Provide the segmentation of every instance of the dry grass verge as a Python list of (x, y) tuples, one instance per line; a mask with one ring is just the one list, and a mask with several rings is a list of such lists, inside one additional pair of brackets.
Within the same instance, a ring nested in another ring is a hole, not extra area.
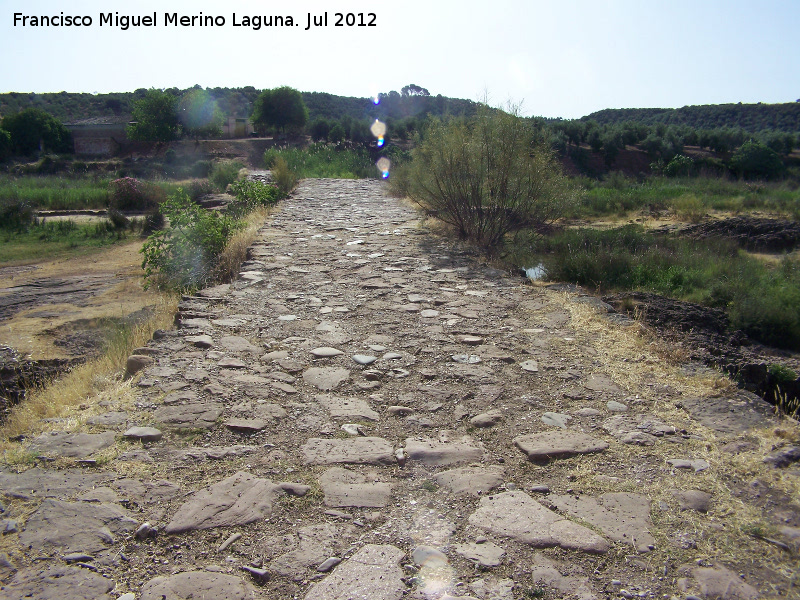
[(3, 451), (3, 461), (19, 462), (13, 458), (19, 453), (19, 449), (8, 441), (42, 430), (42, 419), (57, 417), (67, 418), (66, 426), (78, 427), (77, 410), (83, 406), (83, 410), (107, 397), (118, 401), (133, 393), (130, 383), (122, 380), (122, 374), (127, 358), (135, 348), (142, 346), (151, 338), (154, 330), (171, 327), (177, 307), (177, 296), (160, 295), (152, 317), (142, 325), (120, 328), (102, 356), (84, 363), (56, 381), (38, 389), (31, 390), (24, 401), (13, 409), (7, 421), (0, 429), (0, 447)]
[[(645, 448), (620, 444), (616, 446), (614, 461), (624, 465), (648, 462), (660, 470), (660, 476), (649, 477), (644, 474), (634, 482), (626, 478), (615, 481), (597, 476), (599, 463), (609, 457), (593, 457), (575, 471), (575, 485), (585, 493), (596, 494), (614, 491), (634, 491), (652, 498), (653, 533), (659, 550), (647, 556), (649, 561), (679, 564), (697, 559), (698, 553), (708, 559), (736, 565), (745, 556), (758, 557), (758, 563), (791, 578), (797, 570), (796, 556), (762, 540), (773, 536), (775, 527), (761, 507), (745, 502), (738, 493), (743, 485), (757, 480), (793, 499), (800, 498), (800, 479), (787, 476), (763, 462), (763, 456), (788, 439), (800, 440), (800, 423), (784, 417), (777, 425), (749, 432), (747, 438), (758, 440), (754, 449), (733, 455), (720, 450), (728, 439), (692, 420), (669, 399), (655, 392), (641, 398), (653, 415), (667, 423), (688, 428), (701, 439), (688, 439), (678, 448), (674, 443)], [(571, 312), (573, 325), (581, 338), (604, 352), (604, 371), (617, 383), (630, 389), (647, 389), (647, 382), (666, 381), (685, 397), (713, 397), (733, 393), (736, 385), (721, 374), (686, 375), (681, 369), (680, 360), (664, 360), (670, 349), (637, 322), (627, 327), (613, 324), (587, 305), (571, 302), (565, 297), (564, 305)], [(714, 507), (708, 515), (687, 511), (660, 511), (659, 505), (675, 505), (673, 490), (699, 489), (712, 494)], [(667, 459), (685, 455), (706, 460), (711, 468), (700, 473), (684, 473), (667, 467)], [(696, 548), (684, 551), (676, 547), (676, 541), (681, 534), (696, 540)], [(669, 549), (666, 556), (661, 554), (664, 548)]]
[(241, 265), (247, 258), (247, 249), (255, 240), (259, 231), (271, 213), (268, 207), (260, 207), (249, 213), (245, 218), (245, 227), (232, 236), (219, 259), (218, 271), (220, 280), (229, 281), (236, 279)]

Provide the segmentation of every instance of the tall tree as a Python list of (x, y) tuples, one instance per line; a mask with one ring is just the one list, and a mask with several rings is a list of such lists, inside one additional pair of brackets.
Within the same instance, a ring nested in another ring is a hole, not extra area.
[(132, 113), (132, 122), (127, 129), (128, 137), (134, 140), (166, 142), (177, 138), (179, 123), (176, 110), (177, 100), (172, 94), (156, 89), (146, 90), (144, 97), (134, 102)]
[(31, 154), (41, 149), (54, 152), (71, 152), (71, 134), (59, 121), (46, 112), (35, 108), (29, 108), (3, 118), (2, 126), (10, 135), (12, 152), (20, 154)]
[(274, 129), (283, 132), (287, 130), (301, 130), (308, 120), (308, 112), (300, 92), (287, 86), (266, 90), (259, 95), (254, 104), (251, 119), (256, 126), (263, 129)]

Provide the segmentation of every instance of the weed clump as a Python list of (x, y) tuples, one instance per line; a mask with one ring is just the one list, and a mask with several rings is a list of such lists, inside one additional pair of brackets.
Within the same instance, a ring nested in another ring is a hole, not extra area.
[(212, 167), (209, 176), (209, 178), (217, 190), (225, 192), (227, 186), (238, 180), (240, 176), (240, 171), (245, 167), (240, 161), (224, 160), (215, 163)]

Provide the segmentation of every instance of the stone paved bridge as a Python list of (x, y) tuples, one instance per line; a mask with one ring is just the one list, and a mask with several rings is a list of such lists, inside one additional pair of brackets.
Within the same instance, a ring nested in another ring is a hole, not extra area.
[[(386, 196), (379, 181), (306, 181), (264, 227), (237, 282), (183, 299), (178, 330), (162, 333), (129, 362), (137, 389), (135, 403), (109, 401), (92, 418), (52, 423), (56, 430), (21, 443), (42, 459), (34, 469), (0, 471), (4, 531), (0, 543), (0, 598), (77, 599), (370, 599), (657, 598), (790, 596), (791, 557), (800, 529), (800, 509), (777, 482), (798, 477), (790, 465), (800, 452), (786, 442), (769, 455), (773, 442), (790, 439), (793, 429), (785, 424), (780, 437), (755, 436), (751, 427), (777, 426), (754, 398), (665, 364), (635, 323), (610, 318), (603, 304), (574, 292), (532, 286), (521, 278), (485, 265), (470, 251), (425, 231), (413, 210)], [(755, 521), (767, 527), (760, 537), (741, 532)]]

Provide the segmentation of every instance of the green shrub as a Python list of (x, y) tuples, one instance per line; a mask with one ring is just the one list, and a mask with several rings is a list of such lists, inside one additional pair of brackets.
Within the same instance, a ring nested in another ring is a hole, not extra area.
[(731, 156), (731, 168), (737, 174), (747, 179), (773, 179), (780, 175), (784, 169), (783, 162), (777, 152), (766, 146), (754, 140), (748, 140)]
[(669, 161), (663, 169), (663, 173), (668, 177), (686, 177), (692, 175), (694, 172), (694, 161), (690, 157), (678, 154)]
[(211, 183), (208, 179), (193, 179), (187, 184), (185, 189), (187, 194), (193, 201), (203, 196), (213, 193), (214, 189)]
[(11, 154), (12, 149), (12, 145), (11, 136), (9, 132), (4, 129), (0, 128), (0, 162), (6, 160)]
[(23, 201), (7, 200), (0, 200), (0, 230), (13, 231), (25, 231), (36, 222), (36, 212), (29, 204)]
[(109, 207), (119, 210), (127, 210), (146, 211), (158, 206), (166, 197), (165, 193), (159, 186), (130, 177), (119, 178), (109, 183)]
[(276, 204), (284, 195), (280, 189), (275, 185), (263, 183), (259, 181), (248, 179), (236, 182), (231, 185), (231, 190), (236, 200), (228, 205), (226, 212), (231, 215), (240, 218), (258, 207), (267, 207)]
[(432, 215), (454, 227), (460, 237), (471, 240), (487, 248), (500, 246), (506, 234), (526, 226), (539, 226), (561, 216), (573, 199), (569, 184), (549, 149), (536, 136), (534, 129), (517, 115), (483, 107), (475, 118), (468, 120), (432, 120), (421, 144), (414, 149), (412, 162), (408, 165), (406, 191), (409, 197)]
[(52, 152), (72, 152), (72, 136), (69, 130), (59, 121), (46, 112), (36, 108), (28, 108), (19, 112), (6, 115), (2, 121), (2, 128), (10, 133), (12, 151), (17, 154), (28, 155), (33, 154), (40, 150), (42, 145), (45, 151)]
[(118, 210), (114, 208), (109, 208), (107, 212), (107, 216), (109, 221), (112, 225), (114, 229), (124, 229), (128, 227), (130, 223), (129, 219), (123, 214)]
[(271, 172), (272, 178), (281, 193), (285, 196), (292, 192), (297, 185), (298, 181), (298, 175), (289, 166), (287, 162), (282, 156), (277, 156), (273, 162)]
[(192, 165), (190, 172), (190, 176), (194, 177), (203, 178), (208, 178), (213, 168), (213, 162), (209, 160), (199, 160)]
[(241, 162), (232, 160), (225, 160), (214, 163), (214, 164), (208, 177), (218, 190), (224, 192), (229, 185), (238, 180), (240, 170), (245, 167)]
[(214, 279), (219, 258), (229, 239), (243, 225), (231, 216), (205, 210), (191, 200), (185, 192), (180, 190), (162, 204), (161, 209), (164, 215), (169, 221), (169, 229), (152, 232), (141, 250), (144, 257), (142, 265), (148, 285), (154, 282), (160, 286), (180, 290), (197, 289)]

